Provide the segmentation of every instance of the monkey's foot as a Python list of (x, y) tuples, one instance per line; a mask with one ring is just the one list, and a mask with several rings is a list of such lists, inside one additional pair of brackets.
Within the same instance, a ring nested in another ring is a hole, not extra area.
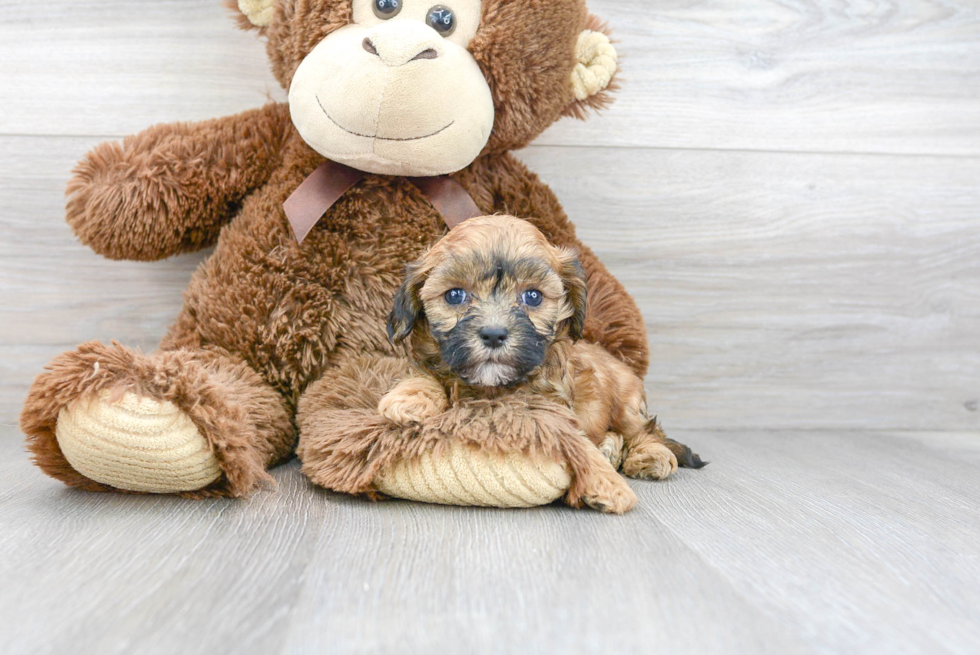
[(66, 406), (59, 414), (55, 432), (58, 444), (69, 464), (81, 474), (95, 481), (121, 490), (150, 493), (176, 493), (200, 490), (223, 476), (217, 459), (207, 441), (188, 416), (170, 401), (159, 401), (130, 392), (123, 393), (119, 398), (112, 398), (108, 390), (95, 395), (80, 399)]
[(520, 508), (533, 507), (550, 503), (564, 495), (570, 484), (570, 477), (564, 465), (548, 460), (537, 460), (516, 454), (506, 457), (495, 455), (454, 443), (450, 448), (437, 456), (427, 453), (412, 459), (400, 461), (380, 474), (374, 482), (378, 490), (389, 496), (431, 503), (451, 505)]

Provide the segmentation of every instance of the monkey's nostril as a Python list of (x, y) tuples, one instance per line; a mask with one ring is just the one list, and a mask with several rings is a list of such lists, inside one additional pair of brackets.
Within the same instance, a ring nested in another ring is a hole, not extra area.
[(369, 38), (365, 38), (362, 43), (364, 50), (371, 54), (376, 56), (380, 56), (373, 42)]
[(479, 335), (486, 347), (493, 349), (499, 348), (503, 346), (509, 334), (507, 328), (491, 327), (486, 327), (479, 330)]
[(438, 53), (434, 48), (429, 48), (415, 56), (411, 61), (419, 60), (424, 59), (438, 59)]

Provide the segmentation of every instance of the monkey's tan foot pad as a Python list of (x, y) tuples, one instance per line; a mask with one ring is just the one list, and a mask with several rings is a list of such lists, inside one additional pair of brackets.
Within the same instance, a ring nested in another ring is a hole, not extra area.
[(677, 457), (664, 445), (657, 443), (644, 443), (632, 448), (623, 463), (623, 473), (631, 478), (660, 480), (665, 479), (674, 473), (678, 467)]
[(460, 444), (454, 444), (437, 456), (427, 453), (409, 460), (401, 460), (378, 475), (373, 483), (378, 491), (392, 497), (422, 502), (447, 505), (516, 508), (526, 508), (549, 504), (565, 495), (571, 484), (571, 476), (564, 465), (550, 460), (537, 460), (521, 455), (499, 456)]
[(127, 393), (117, 400), (110, 398), (109, 392), (105, 391), (98, 395), (71, 403), (60, 412), (56, 428), (57, 441), (67, 461), (78, 472), (95, 481), (121, 490), (150, 493), (175, 493), (199, 490), (218, 480), (223, 473), (208, 443), (187, 415), (169, 401), (160, 401)]

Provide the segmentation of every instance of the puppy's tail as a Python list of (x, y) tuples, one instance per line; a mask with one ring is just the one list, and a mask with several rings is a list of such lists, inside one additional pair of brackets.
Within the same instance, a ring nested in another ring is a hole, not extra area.
[(659, 437), (664, 445), (674, 454), (678, 461), (678, 466), (686, 468), (699, 469), (709, 464), (709, 462), (704, 461), (686, 445), (666, 437), (656, 417), (649, 421), (646, 427), (646, 431)]
[(710, 463), (701, 459), (699, 455), (695, 453), (687, 446), (671, 439), (666, 439), (665, 446), (674, 453), (677, 458), (679, 466), (687, 468), (698, 469), (702, 468)]

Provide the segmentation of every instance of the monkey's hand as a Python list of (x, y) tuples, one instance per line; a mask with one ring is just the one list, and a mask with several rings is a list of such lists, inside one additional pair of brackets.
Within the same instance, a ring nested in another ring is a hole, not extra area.
[(407, 425), (411, 423), (421, 423), (426, 419), (445, 412), (449, 406), (448, 398), (444, 389), (434, 379), (426, 377), (413, 377), (401, 381), (379, 401), (378, 410), (382, 416), (399, 425)]
[(78, 164), (68, 185), (67, 221), (80, 240), (109, 259), (152, 261), (214, 245), (221, 227), (233, 218), (245, 196), (266, 183), (280, 162), (290, 123), (286, 104), (269, 104), (264, 107), (233, 116), (196, 123), (180, 123), (156, 126), (121, 141), (100, 144)]

